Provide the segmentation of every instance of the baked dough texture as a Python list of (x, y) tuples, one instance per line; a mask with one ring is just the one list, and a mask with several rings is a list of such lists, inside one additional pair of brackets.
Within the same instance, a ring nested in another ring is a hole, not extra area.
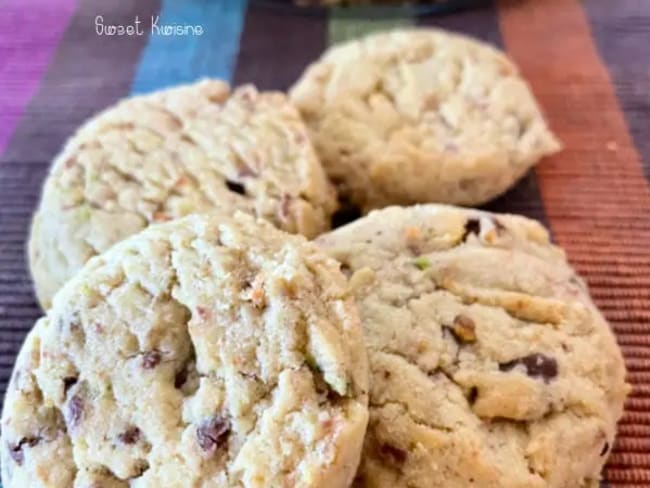
[(90, 260), (57, 294), (47, 315), (38, 321), (22, 347), (6, 395), (2, 418), (2, 481), (5, 488), (272, 487), (321, 487), (348, 486), (357, 468), (367, 421), (367, 360), (358, 316), (337, 263), (301, 236), (291, 236), (239, 212), (233, 217), (216, 214), (195, 215), (151, 227), (117, 244), (107, 252)]
[(335, 210), (336, 198), (309, 140), (307, 131), (298, 113), (283, 94), (276, 92), (259, 92), (249, 85), (230, 91), (229, 86), (217, 79), (198, 82), (124, 100), (89, 120), (68, 142), (54, 161), (44, 187), (41, 202), (33, 220), (29, 248), (30, 266), (38, 298), (44, 308), (49, 307), (53, 295), (88, 259), (152, 223), (216, 209), (229, 213), (239, 210), (267, 219), (283, 230), (312, 237), (328, 229), (330, 216)]
[(392, 207), (370, 213), (367, 217), (318, 238), (317, 243), (342, 263), (342, 268), (350, 277), (350, 292), (358, 299), (370, 364), (370, 420), (356, 485), (379, 488), (460, 487), (503, 488), (595, 488), (614, 441), (616, 428), (628, 390), (623, 359), (609, 326), (591, 300), (585, 284), (568, 264), (563, 251), (550, 243), (548, 234), (539, 223), (520, 217), (432, 204), (406, 208)]
[(317, 151), (327, 172), (339, 189), (342, 200), (366, 211), (389, 205), (434, 202), (474, 206), (486, 202), (507, 190), (541, 158), (557, 151), (561, 147), (547, 125), (528, 86), (513, 63), (501, 52), (482, 42), (446, 31), (431, 29), (407, 29), (379, 33), (331, 47), (309, 67), (291, 89), (290, 97), (300, 110), (309, 128)]

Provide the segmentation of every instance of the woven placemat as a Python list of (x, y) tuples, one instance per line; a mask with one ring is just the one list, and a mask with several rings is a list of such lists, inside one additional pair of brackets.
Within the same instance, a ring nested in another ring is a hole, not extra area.
[[(133, 0), (108, 4), (100, 0), (4, 0), (0, 14), (0, 305), (0, 391), (4, 392), (20, 342), (40, 313), (34, 301), (23, 250), (29, 223), (49, 161), (82, 120), (122, 97), (203, 76), (216, 76), (238, 83), (252, 81), (262, 88), (286, 89), (309, 61), (317, 57), (328, 44), (373, 30), (396, 26), (435, 25), (468, 33), (506, 49), (527, 75), (554, 129), (565, 144), (564, 152), (545, 161), (512, 191), (486, 207), (492, 210), (522, 213), (540, 220), (550, 227), (555, 241), (566, 249), (571, 262), (587, 280), (595, 300), (612, 325), (623, 349), (633, 389), (603, 483), (616, 487), (650, 487), (650, 225), (650, 193), (648, 183), (650, 152), (650, 74), (647, 51), (650, 41), (650, 2), (639, 0), (584, 0), (508, 0), (446, 16), (423, 16), (405, 12), (396, 17), (366, 15), (360, 10), (333, 9), (320, 15), (294, 14), (235, 0)], [(174, 22), (202, 25), (205, 32), (201, 37), (163, 36), (150, 32), (151, 16), (159, 23)], [(98, 14), (107, 23), (129, 25), (137, 16), (146, 30), (143, 36), (100, 36), (95, 28)]]

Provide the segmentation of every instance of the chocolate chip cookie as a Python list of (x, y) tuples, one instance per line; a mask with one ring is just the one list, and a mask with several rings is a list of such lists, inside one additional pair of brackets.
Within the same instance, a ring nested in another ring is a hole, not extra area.
[(393, 204), (432, 202), (478, 205), (506, 191), (542, 157), (557, 151), (560, 145), (547, 126), (527, 84), (503, 53), (482, 42), (440, 30), (426, 29), (410, 29), (380, 33), (332, 47), (307, 69), (290, 91), (291, 99), (299, 108), (310, 130), (315, 146), (330, 177), (338, 186), (343, 199), (365, 210)]
[(495, 214), (440, 205), (425, 205), (408, 208), (393, 207), (373, 212), (356, 222), (319, 237), (317, 243), (340, 261), (342, 270), (350, 276), (350, 293), (358, 297), (370, 362), (370, 420), (357, 482), (358, 486), (379, 487), (538, 488), (595, 487), (614, 442), (617, 421), (621, 416), (628, 388), (622, 356), (610, 328), (591, 300), (586, 286), (566, 261), (564, 253), (549, 242), (548, 234), (540, 224), (519, 216)]
[(302, 237), (289, 235), (240, 212), (231, 218), (220, 214), (196, 215), (147, 228), (91, 260), (57, 294), (47, 315), (38, 321), (22, 347), (6, 396), (2, 417), (2, 480), (4, 488), (134, 487), (328, 487), (349, 485), (358, 465), (367, 419), (367, 363), (359, 319), (337, 263)]
[(238, 209), (269, 220), (284, 230), (312, 237), (329, 228), (329, 218), (335, 209), (336, 199), (308, 137), (308, 133), (298, 113), (283, 94), (275, 92), (258, 93), (254, 87), (246, 86), (230, 91), (225, 83), (213, 79), (125, 100), (88, 121), (70, 140), (55, 160), (44, 187), (41, 203), (34, 217), (29, 247), (30, 265), (38, 298), (45, 308), (49, 307), (52, 296), (88, 259), (150, 224), (216, 208), (229, 213)]

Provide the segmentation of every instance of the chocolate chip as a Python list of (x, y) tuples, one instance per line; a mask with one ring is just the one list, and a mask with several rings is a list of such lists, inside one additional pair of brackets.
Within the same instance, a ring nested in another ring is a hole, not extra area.
[(64, 395), (66, 395), (70, 388), (76, 384), (78, 380), (78, 377), (70, 376), (68, 377), (63, 378), (64, 390)]
[(83, 416), (84, 404), (82, 398), (75, 394), (68, 402), (68, 409), (67, 422), (70, 427), (74, 427), (79, 423)]
[(180, 389), (186, 382), (187, 381), (188, 373), (187, 368), (184, 368), (175, 374), (174, 385), (176, 389)]
[(600, 456), (605, 456), (608, 452), (610, 447), (609, 442), (605, 442), (605, 443), (600, 453)]
[(356, 220), (362, 216), (361, 212), (359, 208), (350, 204), (344, 205), (334, 213), (332, 217), (331, 224), (332, 228), (337, 228)]
[(160, 363), (161, 359), (161, 354), (158, 350), (154, 350), (148, 351), (143, 354), (142, 363), (142, 367), (145, 369), (152, 369), (156, 367)]
[(525, 367), (527, 375), (533, 377), (542, 377), (546, 382), (556, 377), (558, 373), (557, 361), (553, 358), (548, 357), (542, 354), (535, 353), (524, 357), (515, 359), (499, 365), (499, 369), (502, 371), (509, 371), (519, 365), (523, 365)]
[(26, 445), (32, 447), (36, 445), (41, 439), (37, 437), (23, 437), (17, 444), (13, 445), (8, 444), (9, 455), (13, 460), (16, 464), (21, 465), (24, 461), (24, 454), (23, 447)]
[(230, 433), (230, 422), (219, 415), (216, 415), (202, 423), (196, 430), (197, 441), (202, 450), (208, 452), (214, 452), (226, 442)]
[(470, 404), (474, 404), (478, 396), (478, 389), (476, 386), (472, 386), (474, 387), (471, 387), (468, 394), (467, 399)]
[(481, 230), (480, 220), (475, 218), (471, 218), (466, 221), (464, 233), (462, 237), (462, 242), (466, 241), (469, 235), (472, 234), (479, 235)]
[(230, 180), (225, 180), (225, 183), (228, 189), (232, 192), (237, 193), (241, 195), (245, 195), (246, 194), (245, 189), (245, 187), (241, 184), (237, 182)]
[(388, 444), (382, 444), (379, 449), (379, 453), (382, 458), (388, 462), (394, 465), (403, 465), (407, 458), (407, 451), (392, 445)]
[(119, 434), (118, 437), (119, 441), (125, 444), (133, 444), (137, 442), (140, 438), (141, 432), (138, 427), (133, 426), (129, 428), (124, 432)]
[(346, 262), (342, 261), (340, 264), (340, 269), (343, 274), (349, 279), (352, 275), (352, 270), (350, 264)]

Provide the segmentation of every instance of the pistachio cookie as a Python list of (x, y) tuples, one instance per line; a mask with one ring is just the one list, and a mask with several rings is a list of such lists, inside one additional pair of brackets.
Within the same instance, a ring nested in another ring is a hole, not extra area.
[(233, 217), (205, 213), (153, 226), (117, 244), (107, 252), (90, 260), (56, 295), (49, 313), (38, 321), (23, 346), (10, 381), (2, 416), (2, 480), (4, 488), (45, 487), (51, 488), (234, 487), (321, 487), (348, 486), (357, 468), (367, 421), (367, 364), (359, 320), (337, 263), (302, 237), (292, 236), (239, 212)]
[(506, 191), (542, 157), (558, 150), (559, 144), (547, 126), (527, 84), (504, 54), (488, 45), (470, 38), (439, 30), (427, 29), (410, 29), (380, 33), (332, 47), (307, 69), (291, 90), (290, 97), (301, 111), (326, 171), (339, 188), (342, 198), (365, 210), (395, 204), (434, 202), (474, 205), (483, 203)]
[(551, 244), (547, 233), (540, 224), (519, 216), (494, 214), (440, 205), (426, 205), (407, 208), (389, 207), (318, 238), (318, 243), (342, 263), (342, 268), (350, 277), (350, 289), (358, 298), (370, 363), (370, 419), (357, 484), (370, 487), (531, 488), (597, 487), (601, 470), (609, 454), (628, 389), (622, 356), (611, 330), (591, 300), (587, 288), (567, 262), (562, 251)]
[(269, 220), (284, 230), (312, 237), (329, 228), (329, 219), (335, 208), (335, 196), (308, 138), (307, 131), (298, 113), (283, 94), (275, 92), (258, 93), (251, 85), (231, 91), (224, 82), (211, 80), (204, 81), (125, 100), (101, 113), (81, 127), (56, 158), (45, 184), (41, 202), (33, 221), (29, 247), (30, 265), (38, 298), (45, 308), (49, 307), (52, 296), (89, 258), (152, 223), (217, 208), (229, 213), (239, 209)]

